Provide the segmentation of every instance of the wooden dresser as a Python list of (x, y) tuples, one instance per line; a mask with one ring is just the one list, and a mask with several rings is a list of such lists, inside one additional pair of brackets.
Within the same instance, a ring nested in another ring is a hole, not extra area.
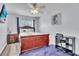
[(48, 46), (49, 44), (49, 34), (44, 34), (46, 35), (38, 35), (26, 36), (22, 36), (21, 39), (21, 52), (23, 52), (27, 50), (30, 50), (36, 48), (43, 47), (44, 46)]
[(17, 34), (8, 34), (7, 39), (7, 43), (14, 43), (18, 41), (18, 38), (17, 40), (18, 36)]

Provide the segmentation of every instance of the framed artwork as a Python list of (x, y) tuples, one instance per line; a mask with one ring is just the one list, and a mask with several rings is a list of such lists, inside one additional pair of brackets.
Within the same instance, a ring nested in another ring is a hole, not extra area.
[(59, 14), (56, 14), (52, 16), (52, 25), (60, 25), (61, 23), (61, 13), (57, 13)]
[(0, 14), (0, 23), (4, 23), (6, 20), (7, 12), (4, 4), (3, 4)]

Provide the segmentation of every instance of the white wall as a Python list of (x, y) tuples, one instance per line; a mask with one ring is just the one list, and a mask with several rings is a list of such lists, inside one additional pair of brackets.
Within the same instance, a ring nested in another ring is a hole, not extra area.
[[(48, 12), (41, 17), (40, 22), (40, 30), (41, 32), (50, 33), (50, 44), (55, 44), (55, 37), (56, 33), (63, 33), (64, 35), (75, 36), (76, 38), (76, 53), (79, 54), (79, 45), (78, 47), (79, 43), (79, 36), (78, 38), (79, 34), (79, 25), (78, 27), (79, 23), (79, 4), (52, 4), (56, 7), (53, 7), (50, 3), (51, 7), (49, 7)], [(52, 25), (51, 23), (51, 19), (54, 14), (59, 13), (59, 11), (62, 15), (62, 24), (60, 25)], [(49, 12), (49, 10), (50, 10), (50, 11)]]
[(17, 24), (16, 20), (17, 22), (16, 17), (18, 16), (12, 15), (8, 15), (7, 20), (8, 18), (8, 24), (7, 22), (8, 27), (7, 25), (8, 29), (7, 31), (11, 33), (17, 33)]
[[(7, 44), (7, 21), (4, 22), (6, 23), (0, 23), (0, 55)], [(2, 6), (0, 3), (0, 11)], [(7, 19), (6, 18), (6, 20), (7, 20)]]
[(20, 20), (29, 20), (27, 19), (32, 20), (36, 20), (35, 23), (36, 24), (38, 25), (35, 25), (37, 33), (39, 29), (38, 27), (39, 23), (38, 24), (39, 18), (40, 17), (33, 17), (25, 16), (14, 14), (8, 14), (7, 20), (8, 18), (8, 24), (7, 22), (8, 26), (7, 25), (8, 29), (8, 32), (15, 33), (16, 35), (17, 31), (17, 18), (18, 16)]
[(0, 22), (0, 55), (7, 44), (7, 33), (6, 28), (6, 24), (1, 24)]

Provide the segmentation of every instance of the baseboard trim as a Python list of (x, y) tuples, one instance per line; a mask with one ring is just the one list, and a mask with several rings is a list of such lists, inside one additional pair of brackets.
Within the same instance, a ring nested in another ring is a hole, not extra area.
[(7, 46), (7, 42), (2, 49), (1, 53), (0, 51), (0, 56), (2, 56), (2, 54)]

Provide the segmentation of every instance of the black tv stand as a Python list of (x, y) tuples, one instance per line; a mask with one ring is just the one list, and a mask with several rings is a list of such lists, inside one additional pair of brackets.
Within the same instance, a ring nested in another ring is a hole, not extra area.
[[(55, 46), (56, 48), (60, 48), (66, 52), (67, 53), (73, 56), (74, 54), (75, 56), (75, 37), (71, 36), (66, 36), (62, 34), (57, 33), (55, 37), (56, 40), (55, 41), (56, 45)], [(62, 46), (62, 43), (66, 44), (65, 45), (65, 47)], [(72, 41), (71, 45), (69, 41), (70, 40)], [(68, 48), (71, 47), (71, 49)], [(60, 45), (59, 46), (59, 44), (60, 44)]]

